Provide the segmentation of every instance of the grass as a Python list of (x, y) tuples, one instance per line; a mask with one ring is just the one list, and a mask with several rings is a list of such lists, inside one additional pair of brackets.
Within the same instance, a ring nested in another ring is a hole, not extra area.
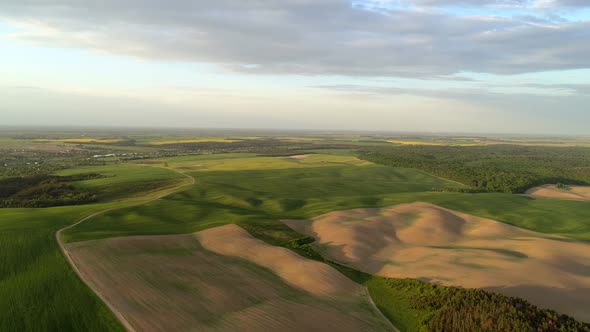
[(396, 144), (405, 145), (429, 145), (444, 146), (449, 144), (437, 142), (423, 141), (415, 141), (395, 140), (387, 140), (387, 142)]
[(211, 154), (194, 155), (178, 156), (159, 159), (164, 162), (168, 162), (172, 164), (185, 163), (194, 161), (213, 160), (241, 159), (246, 158), (252, 158), (257, 156), (253, 153), (223, 153), (215, 154), (213, 153)]
[[(403, 200), (416, 200), (430, 202), (451, 209), (503, 222), (519, 227), (544, 233), (561, 235), (575, 239), (590, 241), (590, 202), (543, 199), (535, 199), (524, 196), (498, 193), (482, 194), (450, 193), (439, 194), (431, 193), (414, 194), (409, 197), (402, 197)], [(394, 203), (398, 200), (394, 199), (390, 203)]]
[(77, 144), (90, 143), (117, 143), (123, 141), (123, 139), (110, 139), (88, 138), (65, 138), (63, 139), (36, 139), (32, 141), (37, 142), (47, 142), (70, 143)]
[(88, 190), (94, 192), (99, 192), (99, 201), (108, 201), (144, 195), (145, 192), (154, 191), (177, 186), (180, 182), (184, 180), (183, 176), (175, 172), (165, 168), (156, 166), (129, 164), (114, 164), (116, 165), (85, 167), (75, 168), (57, 172), (56, 175), (65, 176), (88, 173), (97, 173), (105, 176), (101, 178), (74, 182), (72, 184), (82, 190)]
[(373, 300), (379, 309), (400, 331), (409, 332), (420, 331), (425, 322), (432, 313), (428, 310), (421, 310), (413, 308), (411, 300), (415, 293), (392, 290), (387, 283), (388, 279), (376, 277), (369, 277), (365, 284), (369, 290), (370, 295)]
[(305, 168), (317, 166), (354, 165), (361, 166), (366, 165), (370, 165), (371, 163), (357, 159), (356, 157), (347, 155), (326, 155), (314, 154), (300, 159), (288, 157), (260, 157), (250, 154), (230, 154), (229, 159), (221, 155), (189, 156), (165, 159), (169, 163), (170, 167), (187, 172), (200, 171), (234, 171), (257, 170), (276, 170), (292, 168)]
[[(99, 204), (36, 209), (0, 209), (0, 331), (124, 331), (119, 323), (95, 295), (84, 285), (73, 271), (62, 254), (55, 240), (55, 233), (60, 229), (75, 222), (83, 217), (102, 210), (134, 204), (141, 199), (148, 199), (170, 190), (170, 184), (181, 184), (182, 175), (166, 169), (133, 165), (119, 165), (93, 168), (81, 168), (60, 172), (65, 175), (93, 172), (105, 174), (108, 178), (84, 181), (87, 188), (106, 188), (105, 200), (120, 199), (126, 190), (135, 199), (114, 201)], [(134, 187), (142, 181), (166, 181), (167, 187), (149, 191), (141, 194)]]
[(90, 206), (63, 207), (42, 209), (0, 209), (0, 331), (124, 331), (109, 311), (72, 271), (62, 254), (55, 240), (55, 231), (92, 212), (105, 208), (108, 203)]
[[(63, 237), (69, 241), (73, 241), (124, 235), (188, 233), (228, 223), (252, 224), (269, 223), (277, 223), (280, 218), (304, 218), (328, 211), (353, 207), (374, 205), (382, 202), (381, 195), (396, 193), (428, 190), (433, 187), (447, 185), (446, 181), (412, 170), (372, 165), (359, 167), (348, 165), (340, 166), (252, 170), (223, 172), (217, 171), (191, 173), (197, 180), (197, 185), (190, 189), (144, 205), (110, 212), (100, 216), (88, 223), (84, 223), (65, 232)], [(248, 157), (245, 162), (252, 164)]]
[[(281, 157), (256, 157), (251, 154), (188, 156), (161, 159), (173, 169), (189, 171), (198, 183), (189, 189), (143, 205), (126, 207), (108, 212), (64, 232), (63, 239), (68, 242), (117, 236), (189, 233), (229, 223), (239, 224), (255, 236), (271, 244), (289, 247), (306, 256), (312, 255), (308, 244), (301, 236), (278, 221), (282, 218), (308, 218), (332, 211), (361, 207), (384, 206), (417, 201), (429, 202), (448, 208), (501, 221), (541, 232), (565, 235), (575, 239), (590, 240), (590, 202), (533, 199), (528, 197), (508, 194), (477, 194), (428, 192), (431, 188), (457, 185), (415, 170), (375, 165), (361, 161), (349, 155), (313, 155), (304, 159)], [(130, 202), (122, 201), (94, 205), (43, 209), (1, 209), (0, 215), (0, 330), (51, 330), (110, 330), (119, 326), (106, 309), (71, 271), (53, 238), (55, 231), (94, 211), (113, 206), (122, 206)], [(154, 188), (167, 181), (167, 188), (181, 180), (179, 174), (151, 165), (122, 164), (96, 168), (81, 168), (60, 172), (60, 176), (92, 172), (110, 175), (105, 178), (84, 181), (79, 185), (104, 190), (104, 201), (135, 197), (135, 202), (157, 193), (145, 183), (154, 183)], [(374, 297), (378, 305), (392, 307), (390, 317), (400, 328), (420, 321), (422, 313), (413, 309), (404, 313), (404, 293), (386, 293)], [(365, 278), (371, 291), (379, 293), (383, 285)], [(363, 274), (350, 271), (344, 272), (362, 279)]]
[(17, 147), (25, 145), (33, 142), (34, 141), (21, 139), (4, 138), (0, 138), (0, 147)]
[[(167, 160), (172, 168), (182, 169), (196, 162), (214, 169), (195, 171), (191, 173), (197, 180), (197, 185), (188, 190), (145, 205), (110, 212), (68, 231), (64, 235), (68, 241), (73, 241), (126, 235), (187, 233), (229, 223), (238, 223), (242, 225), (276, 223), (282, 218), (300, 219), (313, 217), (327, 212), (361, 207), (387, 206), (418, 201), (429, 202), (451, 209), (501, 221), (520, 227), (545, 233), (558, 234), (581, 240), (590, 240), (590, 202), (533, 199), (528, 197), (508, 194), (480, 194), (428, 192), (431, 188), (457, 185), (447, 181), (410, 169), (374, 165), (356, 166), (356, 159), (345, 156), (313, 156), (293, 162), (291, 158), (277, 157), (241, 158), (237, 155), (231, 155), (229, 159), (217, 159), (221, 155), (213, 155), (202, 158), (188, 157)], [(313, 157), (317, 158), (302, 164), (297, 163)], [(323, 162), (322, 167), (318, 167), (317, 161)]]
[(147, 144), (152, 145), (168, 145), (180, 144), (203, 143), (227, 143), (238, 142), (242, 140), (237, 139), (215, 138), (200, 138), (198, 139), (181, 139), (171, 140), (155, 141), (151, 141)]

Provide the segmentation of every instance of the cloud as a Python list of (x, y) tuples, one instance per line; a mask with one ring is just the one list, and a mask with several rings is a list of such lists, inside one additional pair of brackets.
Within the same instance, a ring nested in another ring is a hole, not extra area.
[(569, 7), (590, 8), (590, 3), (586, 0), (539, 0), (537, 4), (541, 6), (554, 7), (564, 6)]
[(422, 6), (440, 7), (451, 6), (456, 6), (479, 7), (485, 6), (501, 8), (531, 8), (554, 7), (562, 7), (566, 6), (577, 7), (590, 7), (590, 4), (585, 0), (375, 0), (370, 3), (385, 5), (391, 5)]
[[(455, 15), (447, 11), (398, 7), (377, 11), (363, 9), (341, 0), (323, 0), (244, 1), (232, 0), (204, 1), (177, 0), (165, 2), (153, 0), (101, 1), (47, 0), (5, 0), (0, 11), (0, 18), (20, 25), (23, 31), (10, 35), (15, 39), (43, 45), (80, 48), (157, 60), (211, 63), (238, 72), (261, 74), (283, 74), (414, 77), (427, 78), (467, 71), (500, 74), (512, 74), (552, 70), (590, 68), (590, 44), (587, 37), (590, 32), (590, 21), (556, 23), (552, 21), (534, 22), (522, 18), (510, 18), (487, 15)], [(413, 2), (419, 5), (444, 5), (465, 3), (474, 1), (422, 0)], [(524, 4), (528, 1), (486, 1), (476, 2), (481, 5), (500, 4)], [(559, 0), (562, 5), (580, 5), (585, 1)]]
[(532, 98), (549, 98), (562, 101), (573, 96), (582, 96), (588, 94), (590, 85), (561, 84), (557, 85), (533, 84), (506, 84), (498, 85), (483, 82), (479, 83), (471, 83), (471, 85), (452, 88), (418, 88), (414, 87), (384, 86), (357, 85), (351, 84), (319, 85), (309, 87), (341, 94), (367, 98), (379, 98), (402, 95), (410, 95), (433, 98), (438, 98), (442, 100), (447, 100), (452, 99), (460, 101), (468, 100), (481, 102), (493, 100), (504, 99), (507, 97), (526, 100)]
[[(559, 85), (527, 84), (508, 86), (502, 86), (501, 89), (511, 89), (510, 93), (494, 90), (494, 86), (485, 83), (480, 86), (473, 86), (469, 88), (454, 89), (450, 88), (445, 89), (392, 87), (338, 84), (334, 85), (320, 85), (312, 87), (331, 92), (342, 97), (349, 97), (355, 99), (386, 101), (396, 99), (402, 94), (405, 100), (409, 96), (434, 100), (431, 107), (438, 112), (430, 118), (421, 117), (422, 121), (429, 122), (430, 127), (435, 122), (447, 117), (459, 126), (464, 125), (463, 132), (474, 132), (478, 131), (491, 132), (533, 132), (537, 133), (586, 134), (590, 115), (586, 110), (586, 106), (590, 101), (590, 84), (565, 84)], [(453, 111), (449, 111), (449, 107), (443, 108), (437, 105), (453, 102), (455, 107), (460, 106), (471, 111), (476, 109), (475, 114), (465, 112), (459, 116)], [(471, 121), (464, 121), (463, 117), (470, 117)], [(564, 90), (562, 94), (556, 92), (560, 89)], [(459, 130), (454, 127), (455, 132)]]

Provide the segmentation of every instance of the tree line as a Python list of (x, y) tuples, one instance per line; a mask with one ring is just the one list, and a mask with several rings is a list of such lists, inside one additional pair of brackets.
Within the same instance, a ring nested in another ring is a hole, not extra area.
[(552, 310), (541, 309), (522, 299), (503, 295), (478, 289), (469, 289), (443, 286), (412, 279), (394, 279), (382, 278), (387, 286), (394, 292), (408, 295), (412, 309), (430, 314), (420, 323), (420, 331), (452, 331), (457, 332), (488, 331), (492, 332), (529, 331), (590, 331), (590, 324), (580, 322), (566, 315), (560, 314)]
[(13, 177), (0, 179), (0, 208), (15, 208), (20, 207), (35, 208), (55, 206), (85, 204), (93, 202), (97, 200), (97, 194), (92, 192), (78, 189), (70, 182), (99, 178), (103, 175), (91, 173), (69, 176), (37, 175), (22, 177)]
[(461, 189), (437, 188), (440, 190), (476, 192), (492, 192), (523, 193), (529, 188), (548, 183), (556, 183), (586, 185), (590, 184), (590, 148), (576, 147), (552, 147), (500, 145), (490, 146), (471, 146), (467, 147), (451, 146), (397, 146), (385, 148), (366, 148), (360, 151), (360, 158), (374, 163), (398, 167), (415, 168), (445, 178), (465, 184), (469, 188)]

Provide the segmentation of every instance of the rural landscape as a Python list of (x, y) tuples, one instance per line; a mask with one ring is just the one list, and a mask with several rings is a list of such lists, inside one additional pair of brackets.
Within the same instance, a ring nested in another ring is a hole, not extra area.
[(590, 332), (590, 0), (42, 0), (1, 0), (0, 5), (0, 332)]
[(590, 139), (485, 137), (250, 131), (163, 131), (150, 134), (140, 131), (5, 130), (0, 141), (2, 155), (0, 227), (1, 231), (0, 331), (76, 330), (81, 331), (259, 331), (264, 330), (401, 331), (590, 331)]

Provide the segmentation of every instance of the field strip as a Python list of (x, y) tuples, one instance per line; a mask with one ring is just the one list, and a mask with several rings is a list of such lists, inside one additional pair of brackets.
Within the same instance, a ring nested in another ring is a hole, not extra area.
[(196, 182), (195, 178), (191, 176), (174, 169), (167, 168), (191, 180), (190, 183), (181, 185), (173, 189), (148, 200), (128, 205), (120, 206), (99, 211), (83, 218), (76, 222), (57, 231), (55, 236), (59, 246), (63, 254), (73, 269), (79, 277), (106, 305), (128, 331), (136, 332), (136, 330), (118, 309), (113, 306), (100, 291), (93, 287), (84, 274), (79, 269), (66, 249), (64, 244), (61, 239), (61, 235), (63, 231), (76, 226), (101, 214), (118, 209), (136, 206), (148, 203), (160, 199), (178, 192), (194, 185)]
[(468, 187), (468, 186), (462, 183), (446, 178), (441, 177), (428, 172), (417, 169), (412, 169), (414, 170), (427, 175), (434, 177), (439, 179), (457, 184), (461, 186), (462, 187)]
[(385, 315), (379, 308), (374, 301), (370, 293), (368, 288), (365, 286), (363, 286), (364, 291), (366, 291), (369, 304), (370, 305), (371, 305), (373, 309), (384, 321), (389, 323), (389, 327), (391, 328), (393, 332), (401, 332), (394, 324), (390, 319), (385, 316)]

